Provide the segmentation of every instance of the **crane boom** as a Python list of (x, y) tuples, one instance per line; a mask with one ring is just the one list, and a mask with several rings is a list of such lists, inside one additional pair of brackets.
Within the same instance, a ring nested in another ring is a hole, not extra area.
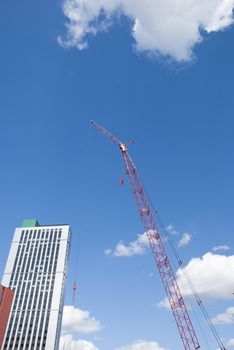
[(96, 122), (92, 120), (91, 123), (105, 135), (120, 147), (125, 166), (126, 174), (129, 180), (139, 213), (144, 226), (152, 252), (168, 298), (169, 303), (173, 313), (183, 345), (185, 350), (191, 350), (200, 349), (200, 345), (190, 318), (183, 298), (177, 282), (175, 274), (173, 270), (162, 239), (157, 227), (152, 208), (150, 207), (150, 203), (145, 192), (138, 172), (133, 162), (128, 153), (126, 145), (118, 140), (118, 139)]
[(120, 147), (121, 143), (118, 139), (102, 126), (95, 121), (93, 120), (91, 120), (91, 124), (92, 124), (98, 129), (106, 136), (110, 139), (115, 143), (119, 145)]

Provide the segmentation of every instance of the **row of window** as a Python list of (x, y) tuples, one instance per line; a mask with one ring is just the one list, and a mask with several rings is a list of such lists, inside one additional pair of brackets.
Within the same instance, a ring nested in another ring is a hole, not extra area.
[(58, 238), (61, 238), (62, 230), (62, 229), (36, 229), (32, 230), (22, 230), (22, 233), (20, 239), (20, 243), (25, 242), (32, 239), (48, 239), (52, 240), (53, 237), (58, 235), (57, 239)]
[[(51, 307), (59, 249), (60, 239), (56, 241), (56, 234), (51, 242), (26, 242), (25, 238), (26, 234), (22, 230), (21, 239), (21, 243), (19, 245), (10, 284), (15, 288), (15, 296), (13, 304), (13, 310), (8, 327), (6, 340), (3, 349), (19, 349), (24, 347), (27, 349), (42, 349), (45, 347), (49, 318), (49, 312)], [(38, 313), (34, 310), (40, 310)]]

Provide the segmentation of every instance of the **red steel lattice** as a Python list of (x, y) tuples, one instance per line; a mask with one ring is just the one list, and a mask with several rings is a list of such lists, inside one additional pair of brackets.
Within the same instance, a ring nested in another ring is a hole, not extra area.
[(130, 182), (131, 187), (144, 228), (148, 238), (151, 249), (163, 283), (179, 332), (185, 350), (191, 350), (200, 349), (200, 345), (190, 318), (183, 298), (177, 282), (175, 274), (173, 270), (163, 242), (159, 232), (157, 228), (153, 212), (150, 206), (148, 197), (145, 192), (138, 172), (133, 162), (128, 153), (126, 145), (122, 143), (114, 136), (99, 124), (92, 120), (91, 123), (110, 139), (120, 147), (124, 161), (126, 173)]

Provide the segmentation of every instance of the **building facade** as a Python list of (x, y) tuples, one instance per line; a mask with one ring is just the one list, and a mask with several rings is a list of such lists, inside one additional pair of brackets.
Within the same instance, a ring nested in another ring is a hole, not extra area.
[(71, 233), (69, 225), (51, 225), (42, 226), (35, 220), (24, 220), (22, 227), (16, 228), (10, 250), (2, 281), (4, 285), (14, 290), (14, 296), (7, 326), (1, 350), (19, 349), (23, 350), (27, 349), (34, 350), (57, 350), (59, 346), (65, 285), (67, 277), (67, 269), (70, 247)]
[(0, 350), (2, 345), (5, 334), (6, 329), (10, 313), (12, 302), (14, 294), (14, 291), (0, 284)]

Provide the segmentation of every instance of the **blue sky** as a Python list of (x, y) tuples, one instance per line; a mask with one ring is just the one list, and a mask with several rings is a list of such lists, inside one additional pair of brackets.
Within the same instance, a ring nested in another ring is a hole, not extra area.
[[(74, 231), (65, 304), (72, 305), (72, 283), (77, 279), (78, 291), (75, 307), (90, 312), (84, 316), (78, 309), (76, 333), (73, 325), (67, 325), (67, 333), (72, 333), (74, 340), (82, 339), (76, 347), (80, 350), (136, 350), (181, 349), (181, 342), (170, 311), (156, 306), (164, 299), (164, 292), (150, 252), (137, 241), (143, 230), (124, 171), (119, 149), (90, 125), (90, 119), (96, 119), (123, 141), (135, 139), (137, 144), (129, 146), (129, 151), (137, 166), (145, 186), (166, 226), (173, 225), (177, 233), (169, 233), (176, 246), (186, 232), (191, 239), (185, 245), (177, 248), (186, 266), (193, 258), (194, 266), (188, 269), (202, 296), (225, 344), (233, 344), (233, 298), (230, 292), (233, 286), (234, 232), (233, 214), (234, 138), (233, 100), (234, 54), (233, 42), (234, 30), (228, 21), (220, 23), (216, 17), (211, 21), (203, 19), (199, 39), (194, 32), (177, 47), (169, 40), (165, 43), (153, 27), (153, 46), (147, 42), (136, 27), (135, 37), (131, 34), (135, 13), (130, 7), (121, 14), (112, 9), (104, 11), (98, 18), (103, 24), (95, 23), (87, 10), (75, 28), (89, 31), (95, 24), (96, 36), (90, 33), (86, 36), (88, 48), (80, 50), (85, 37), (68, 35), (69, 16), (64, 16), (63, 2), (33, 1), (24, 0), (20, 2), (9, 1), (0, 3), (0, 37), (1, 47), (0, 66), (1, 174), (1, 203), (2, 213), (0, 222), (1, 242), (0, 271), (3, 272), (14, 229), (23, 219), (36, 217), (42, 224), (69, 223)], [(133, 241), (143, 250), (141, 255), (123, 256), (115, 257), (115, 248), (120, 241), (129, 252)], [(213, 350), (218, 349), (200, 315), (199, 319)], [(203, 349), (207, 348), (195, 319), (194, 321)], [(201, 281), (198, 266), (204, 269), (205, 282)], [(126, 179), (123, 187), (119, 183), (120, 177)], [(112, 249), (112, 255), (104, 254), (107, 249)], [(175, 31), (165, 26), (165, 32)], [(134, 345), (137, 340), (142, 340), (142, 344)], [(143, 26), (147, 17), (140, 20)], [(198, 22), (200, 11), (194, 23)], [(162, 45), (156, 45), (157, 38)], [(84, 328), (88, 325), (91, 331)]]

